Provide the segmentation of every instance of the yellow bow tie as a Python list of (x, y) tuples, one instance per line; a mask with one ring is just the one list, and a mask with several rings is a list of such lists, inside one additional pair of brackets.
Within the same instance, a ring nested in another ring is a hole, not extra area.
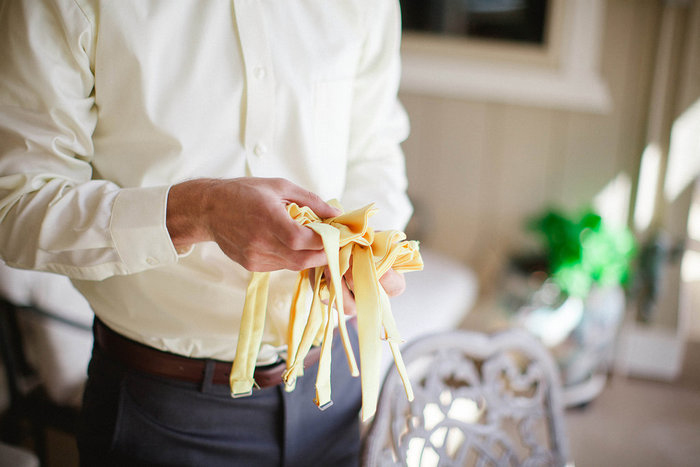
[[(405, 240), (405, 233), (398, 231), (375, 232), (368, 224), (368, 218), (376, 212), (373, 204), (333, 218), (321, 219), (310, 209), (292, 203), (286, 207), (290, 216), (302, 225), (309, 227), (321, 236), (328, 263), (330, 278), (323, 276), (324, 267), (315, 268), (311, 306), (307, 308), (306, 295), (310, 285), (311, 269), (299, 272), (291, 306), (288, 336), (287, 368), (283, 376), (287, 390), (293, 390), (297, 377), (303, 374), (303, 360), (313, 345), (321, 345), (316, 385), (315, 403), (322, 409), (331, 405), (330, 369), (334, 321), (337, 321), (351, 373), (358, 377), (359, 371), (346, 329), (341, 282), (344, 274), (352, 267), (357, 315), (360, 356), (362, 367), (361, 381), (362, 393), (362, 420), (368, 420), (375, 412), (381, 381), (381, 340), (387, 340), (409, 400), (414, 398), (399, 349), (401, 341), (391, 310), (390, 300), (378, 280), (390, 269), (400, 272), (421, 270), (423, 266), (417, 242)], [(247, 289), (236, 354), (230, 377), (232, 396), (237, 397), (251, 394), (254, 383), (253, 376), (264, 327), (269, 279), (269, 273), (253, 273)], [(337, 320), (333, 320), (333, 304), (337, 313)], [(343, 211), (337, 202), (331, 201), (333, 205)]]

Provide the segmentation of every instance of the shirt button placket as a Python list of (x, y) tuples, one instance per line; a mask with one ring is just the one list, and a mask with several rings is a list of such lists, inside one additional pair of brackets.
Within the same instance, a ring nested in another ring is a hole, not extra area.
[(265, 156), (269, 155), (273, 143), (274, 125), (275, 89), (269, 38), (266, 33), (263, 20), (264, 14), (262, 2), (251, 2), (243, 0), (234, 1), (236, 12), (236, 19), (239, 32), (244, 61), (246, 81), (246, 96), (245, 129), (244, 144), (248, 155), (247, 160), (251, 176), (266, 176), (270, 175), (266, 169), (272, 163)]

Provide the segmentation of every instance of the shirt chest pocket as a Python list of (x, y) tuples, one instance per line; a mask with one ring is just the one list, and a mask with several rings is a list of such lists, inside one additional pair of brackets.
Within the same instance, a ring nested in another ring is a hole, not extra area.
[(351, 122), (353, 79), (341, 79), (339, 80), (330, 80), (317, 82), (314, 87), (313, 105), (314, 141), (316, 160), (321, 161), (327, 161), (332, 164), (345, 160), (347, 156)]

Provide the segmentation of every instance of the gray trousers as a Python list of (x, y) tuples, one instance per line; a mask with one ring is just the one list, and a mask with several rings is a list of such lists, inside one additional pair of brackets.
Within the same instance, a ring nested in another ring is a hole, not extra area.
[[(93, 350), (84, 397), (82, 418), (78, 438), (81, 466), (257, 466), (359, 466), (359, 412), (361, 402), (359, 379), (351, 377), (340, 339), (336, 336), (333, 348), (332, 391), (333, 406), (321, 412), (313, 402), (317, 365), (310, 367), (298, 381), (295, 391), (287, 393), (281, 385), (253, 391), (253, 396), (232, 399), (228, 385), (217, 385), (205, 380), (201, 385), (139, 373), (122, 366), (108, 357), (96, 345)], [(356, 345), (356, 332), (353, 326), (348, 326), (352, 338)]]

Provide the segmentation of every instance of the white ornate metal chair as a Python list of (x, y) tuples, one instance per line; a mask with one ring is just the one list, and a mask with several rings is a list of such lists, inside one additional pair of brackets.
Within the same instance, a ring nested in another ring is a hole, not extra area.
[(363, 464), (368, 467), (383, 466), (517, 466), (566, 465), (568, 457), (559, 375), (552, 358), (540, 342), (524, 331), (514, 329), (490, 335), (467, 331), (452, 331), (419, 338), (402, 350), (415, 395), (414, 402), (408, 402), (398, 373), (392, 368), (384, 381), (376, 415), (364, 439)]

